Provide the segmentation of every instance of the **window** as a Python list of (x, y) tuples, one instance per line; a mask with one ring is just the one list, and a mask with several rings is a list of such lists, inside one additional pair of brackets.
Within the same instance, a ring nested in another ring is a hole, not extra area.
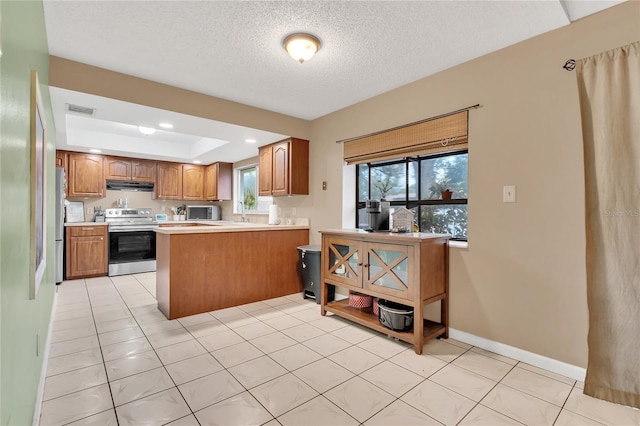
[[(244, 207), (245, 212), (260, 213), (264, 213), (268, 212), (268, 207), (272, 202), (272, 197), (258, 196), (258, 167), (256, 164), (236, 169), (236, 192), (236, 200), (234, 208), (235, 213), (240, 213)], [(242, 208), (240, 204), (242, 202)]]
[[(402, 206), (412, 210), (417, 220), (421, 232), (450, 233), (454, 239), (467, 240), (468, 151), (459, 152), (422, 156), (360, 164), (356, 166), (357, 179), (356, 222), (359, 228), (367, 228), (368, 217), (365, 211), (365, 201), (369, 199), (385, 199), (390, 202), (391, 209)], [(447, 189), (452, 192), (451, 199), (443, 199), (442, 191)]]

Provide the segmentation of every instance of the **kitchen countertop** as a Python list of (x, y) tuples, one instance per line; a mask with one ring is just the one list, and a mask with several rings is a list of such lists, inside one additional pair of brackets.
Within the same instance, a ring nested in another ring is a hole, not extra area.
[(64, 226), (67, 227), (82, 226), (80, 227), (89, 226), (106, 226), (109, 224), (106, 222), (73, 222), (69, 223), (65, 223)]
[(166, 222), (160, 222), (158, 228), (154, 229), (156, 233), (167, 234), (189, 234), (210, 233), (233, 232), (277, 231), (288, 230), (294, 230), (309, 229), (309, 225), (272, 225), (256, 223), (221, 221), (168, 221)]
[(350, 237), (355, 236), (360, 236), (364, 238), (389, 239), (390, 240), (401, 240), (405, 241), (410, 240), (424, 240), (440, 238), (451, 238), (450, 234), (442, 234), (418, 232), (412, 233), (402, 233), (382, 232), (378, 231), (374, 232), (370, 232), (360, 229), (331, 229), (327, 230), (321, 230), (318, 232), (325, 234), (339, 234), (346, 235)]

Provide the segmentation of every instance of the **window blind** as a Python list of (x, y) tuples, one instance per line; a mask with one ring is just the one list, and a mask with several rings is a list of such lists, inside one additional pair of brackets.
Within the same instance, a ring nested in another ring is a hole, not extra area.
[(426, 120), (408, 125), (375, 133), (352, 139), (344, 142), (344, 160), (349, 164), (357, 164), (434, 153), (455, 151), (468, 149), (468, 109), (461, 112)]

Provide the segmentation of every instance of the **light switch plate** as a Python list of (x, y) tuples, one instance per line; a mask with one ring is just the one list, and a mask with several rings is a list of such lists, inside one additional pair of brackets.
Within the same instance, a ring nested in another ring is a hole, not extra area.
[(503, 202), (508, 203), (515, 203), (516, 201), (516, 186), (514, 185), (510, 185), (506, 186), (503, 186)]

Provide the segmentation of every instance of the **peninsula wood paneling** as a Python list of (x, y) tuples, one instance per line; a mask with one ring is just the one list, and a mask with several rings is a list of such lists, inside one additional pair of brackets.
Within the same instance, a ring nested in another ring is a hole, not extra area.
[(177, 318), (291, 294), (302, 291), (301, 279), (299, 275), (297, 246), (309, 244), (309, 230), (298, 230), (229, 232), (225, 233), (177, 234), (158, 234), (157, 245), (157, 297), (159, 309), (170, 319)]

